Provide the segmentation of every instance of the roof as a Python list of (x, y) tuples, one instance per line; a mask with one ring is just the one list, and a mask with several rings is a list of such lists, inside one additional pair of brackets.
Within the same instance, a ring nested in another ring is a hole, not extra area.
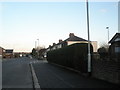
[(56, 45), (63, 44), (67, 42), (65, 41), (89, 41), (82, 38), (75, 36), (74, 33), (70, 33), (69, 36), (69, 38), (65, 39), (65, 40), (53, 45), (54, 46), (49, 46), (49, 48), (51, 48), (55, 46)]
[(1, 49), (5, 49), (4, 48), (0, 46)]
[(5, 52), (8, 53), (13, 53), (13, 49), (6, 49)]
[(113, 38), (108, 42), (111, 43), (115, 42), (120, 41), (120, 33), (116, 33)]
[(73, 36), (68, 38), (64, 41), (88, 41), (84, 39), (76, 36)]
[(62, 44), (66, 42), (67, 41), (88, 41), (84, 39), (76, 36), (72, 33), (70, 34), (73, 34), (68, 36), (70, 37), (64, 40), (65, 41), (60, 42), (57, 44), (56, 45)]

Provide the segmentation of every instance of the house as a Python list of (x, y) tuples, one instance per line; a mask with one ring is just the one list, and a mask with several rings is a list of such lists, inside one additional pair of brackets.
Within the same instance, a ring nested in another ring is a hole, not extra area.
[(114, 37), (108, 42), (112, 44), (116, 42), (120, 42), (120, 33), (116, 33), (114, 36)]
[(111, 42), (110, 48), (109, 46), (109, 51), (111, 59), (116, 59), (116, 60), (120, 59), (120, 33), (116, 33), (113, 37), (109, 42), (110, 44)]
[(16, 58), (21, 57), (21, 53), (19, 52), (14, 52), (14, 57)]
[(4, 48), (0, 47), (0, 59), (2, 59), (4, 54), (5, 50)]
[[(48, 47), (47, 51), (52, 50), (58, 49), (72, 44), (77, 43), (88, 43), (88, 40), (86, 40), (82, 38), (75, 36), (74, 33), (70, 33), (69, 36), (69, 38), (68, 38), (63, 41), (62, 41), (60, 38), (59, 43), (55, 44), (54, 42), (52, 46), (49, 46), (49, 49)], [(91, 43), (93, 46), (93, 51), (96, 52), (97, 52), (97, 41), (91, 41)]]
[(6, 58), (12, 58), (13, 56), (13, 49), (5, 49), (5, 52), (3, 57)]

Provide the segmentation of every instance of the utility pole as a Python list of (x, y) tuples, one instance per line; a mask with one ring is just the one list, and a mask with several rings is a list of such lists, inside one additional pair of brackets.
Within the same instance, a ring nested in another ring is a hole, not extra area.
[(90, 43), (90, 38), (89, 25), (89, 9), (88, 0), (86, 0), (86, 4), (87, 12), (87, 26), (88, 38), (88, 71), (90, 74), (91, 70), (91, 56), (90, 49), (90, 45), (91, 41)]

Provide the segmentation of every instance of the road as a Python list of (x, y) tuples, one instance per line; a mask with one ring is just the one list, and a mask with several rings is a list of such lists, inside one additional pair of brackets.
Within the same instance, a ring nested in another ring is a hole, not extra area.
[(32, 59), (25, 57), (21, 57), (23, 58), (19, 58), (9, 59), (3, 60), (2, 65), (2, 88), (31, 88), (32, 90), (33, 86), (33, 85), (31, 73), (29, 65), (30, 62), (33, 62), (33, 60), (30, 60)]
[(60, 67), (52, 64), (50, 64), (46, 62), (40, 62), (38, 63), (34, 63), (33, 66), (36, 73), (36, 75), (38, 78), (38, 79), (40, 86), (42, 89), (47, 88), (118, 88), (118, 86), (104, 81), (93, 78), (83, 76), (79, 74), (74, 72)]
[(39, 85), (40, 85), (41, 89), (48, 88), (114, 88), (119, 86), (103, 81), (88, 77), (81, 76), (81, 75), (72, 71), (65, 69), (62, 68), (52, 64), (50, 64), (46, 61), (44, 61), (40, 60), (40, 61), (28, 58), (29, 57), (21, 57), (23, 58), (19, 58), (3, 60), (2, 65), (2, 87), (5, 88), (28, 88), (32, 90), (33, 90), (33, 81), (31, 71), (30, 65), (28, 64), (32, 63), (32, 65), (37, 77)]

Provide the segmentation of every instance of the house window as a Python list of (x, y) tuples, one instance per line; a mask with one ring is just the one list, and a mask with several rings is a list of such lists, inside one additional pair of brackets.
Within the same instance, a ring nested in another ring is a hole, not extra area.
[(120, 47), (115, 47), (115, 53), (120, 53)]

